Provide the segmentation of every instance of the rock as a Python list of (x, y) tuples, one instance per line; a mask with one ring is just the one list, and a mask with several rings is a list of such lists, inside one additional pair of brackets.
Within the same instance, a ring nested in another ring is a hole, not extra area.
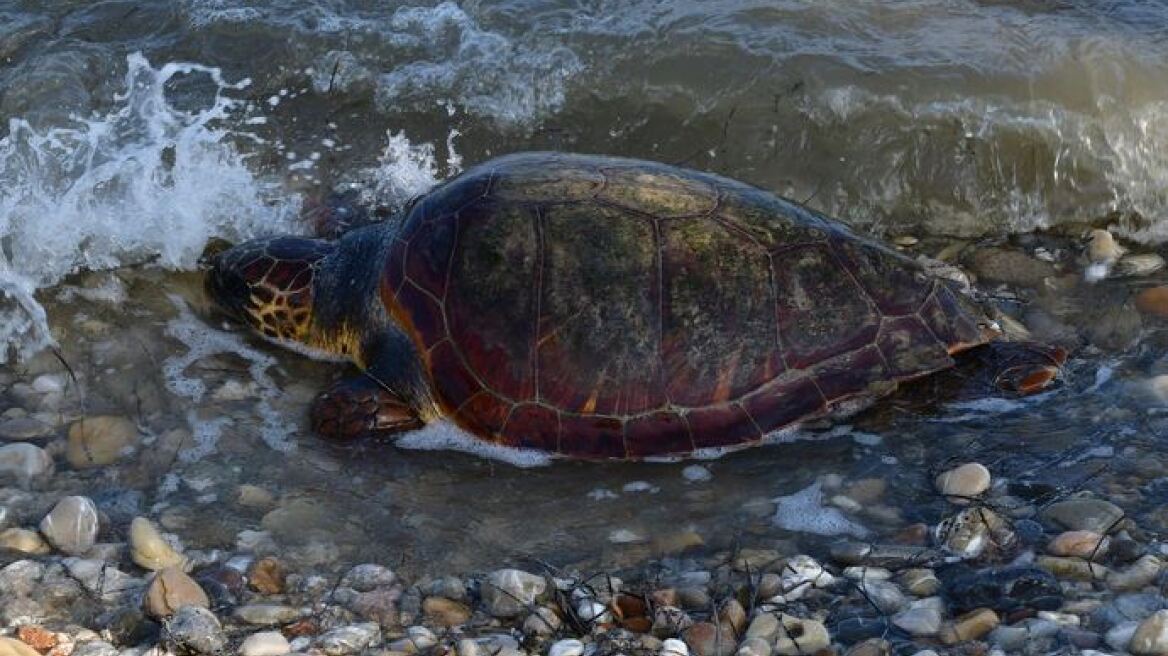
[(11, 528), (0, 532), (0, 549), (5, 549), (29, 555), (46, 555), (52, 550), (49, 544), (43, 540), (39, 533), (27, 529), (17, 528)]
[(186, 559), (168, 543), (150, 520), (143, 517), (137, 517), (131, 522), (129, 540), (132, 561), (147, 570), (157, 571), (168, 568), (184, 568)]
[(123, 417), (111, 416), (96, 416), (79, 420), (69, 427), (66, 458), (70, 465), (78, 469), (108, 465), (116, 462), (133, 450), (139, 440), (139, 433), (135, 423)]
[(1138, 656), (1163, 656), (1168, 654), (1168, 610), (1161, 610), (1141, 622), (1136, 629), (1128, 646), (1128, 651)]
[(100, 560), (72, 557), (61, 560), (71, 578), (78, 582), (87, 590), (107, 602), (117, 601), (137, 594), (141, 589), (143, 582)]
[(54, 471), (53, 461), (50, 455), (43, 449), (32, 444), (21, 442), (0, 446), (0, 485), (11, 484), (26, 488), (50, 478)]
[(1104, 640), (1109, 646), (1118, 651), (1128, 651), (1134, 635), (1142, 623), (1135, 621), (1128, 621), (1116, 625), (1106, 632)]
[(0, 656), (41, 656), (41, 653), (19, 640), (12, 638), (0, 636)]
[(49, 514), (42, 519), (39, 527), (41, 532), (52, 546), (67, 554), (76, 555), (83, 554), (95, 544), (98, 531), (98, 515), (95, 505), (89, 498), (80, 496), (68, 496), (60, 500)]
[(721, 606), (718, 613), (719, 624), (723, 624), (729, 626), (736, 636), (742, 632), (746, 626), (746, 612), (741, 603), (732, 598), (725, 601)]
[(57, 646), (59, 642), (57, 635), (37, 625), (26, 624), (17, 628), (17, 638), (22, 642), (41, 652), (45, 652)]
[(52, 426), (33, 417), (23, 416), (6, 419), (0, 422), (0, 441), (27, 441), (38, 440), (53, 432)]
[(778, 634), (780, 624), (779, 619), (775, 614), (763, 612), (756, 615), (747, 628), (745, 635), (746, 639), (756, 638), (771, 643)]
[(944, 625), (938, 633), (940, 639), (944, 644), (951, 645), (966, 641), (979, 639), (992, 631), (1000, 622), (998, 615), (992, 609), (983, 608), (971, 612), (958, 618), (954, 621)]
[(998, 647), (1007, 652), (1018, 652), (1031, 636), (1027, 627), (1021, 626), (1002, 626), (1000, 625), (991, 631), (986, 638), (987, 642)]
[(773, 653), (779, 656), (800, 656), (813, 654), (827, 647), (831, 644), (830, 634), (822, 623), (814, 620), (798, 618), (790, 615), (782, 614), (779, 619), (784, 628), (779, 633), (773, 648)]
[(334, 629), (320, 636), (316, 641), (319, 648), (328, 656), (346, 656), (350, 654), (356, 654), (369, 647), (379, 640), (381, 636), (380, 627), (374, 623), (363, 623)]
[(437, 637), (427, 628), (423, 626), (411, 626), (406, 631), (405, 637), (391, 642), (385, 646), (390, 651), (410, 654), (417, 653), (424, 653), (438, 642)]
[(955, 611), (973, 610), (982, 607), (988, 607), (1004, 613), (1009, 613), (1019, 609), (1052, 610), (1058, 609), (1063, 604), (1063, 591), (1058, 581), (1049, 572), (1031, 566), (1011, 566), (1011, 567), (974, 570), (964, 567), (941, 572), (946, 596)]
[(732, 629), (726, 625), (719, 626), (709, 622), (699, 622), (694, 624), (682, 634), (686, 643), (695, 656), (729, 656), (735, 652), (737, 641)]
[(247, 637), (239, 647), (240, 656), (283, 656), (291, 651), (291, 647), (288, 641), (280, 632), (274, 631), (254, 633)]
[(681, 609), (673, 606), (659, 605), (654, 608), (654, 614), (651, 632), (659, 637), (666, 637), (680, 635), (695, 623), (686, 612)]
[(859, 542), (838, 542), (829, 547), (832, 560), (848, 565), (866, 565), (883, 567), (894, 571), (909, 568), (934, 565), (944, 560), (944, 554), (937, 551), (912, 545), (863, 543)]
[(844, 656), (890, 656), (894, 653), (892, 646), (888, 641), (881, 638), (871, 638), (856, 644), (849, 648), (844, 654)]
[(1032, 257), (1019, 251), (1001, 248), (985, 248), (974, 252), (969, 263), (971, 271), (982, 281), (1000, 283), (1004, 283), (1010, 286), (1034, 289), (1042, 289), (1046, 278), (1057, 275), (1053, 264)]
[(552, 608), (545, 606), (541, 606), (526, 618), (523, 624), (523, 632), (527, 635), (545, 637), (553, 636), (562, 626), (562, 621), (559, 615)]
[(671, 638), (663, 641), (661, 648), (659, 652), (659, 656), (689, 656), (689, 651), (688, 647), (684, 641), (675, 638)]
[(736, 656), (771, 656), (772, 650), (770, 643), (759, 638), (748, 638), (741, 643), (739, 647), (735, 652)]
[(848, 566), (842, 573), (844, 577), (852, 580), (872, 582), (879, 581), (886, 581), (892, 578), (892, 572), (886, 568), (863, 566)]
[(235, 618), (247, 624), (263, 626), (270, 626), (290, 623), (300, 618), (301, 614), (298, 608), (280, 604), (267, 604), (261, 603), (240, 606), (235, 609), (233, 614)]
[(200, 606), (185, 606), (180, 608), (166, 624), (166, 630), (164, 634), (173, 645), (176, 651), (189, 651), (198, 654), (215, 654), (221, 652), (227, 644), (220, 623), (212, 612)]
[(273, 494), (267, 490), (257, 486), (248, 484), (241, 484), (236, 491), (236, 503), (242, 507), (263, 510), (269, 510), (276, 506), (276, 500)]
[(552, 644), (548, 652), (548, 656), (583, 656), (584, 650), (584, 645), (580, 640), (572, 639), (563, 639)]
[(1168, 318), (1168, 286), (1158, 286), (1145, 289), (1136, 295), (1135, 300), (1135, 306), (1142, 313), (1152, 315), (1161, 318)]
[(863, 591), (866, 601), (870, 601), (882, 614), (893, 614), (902, 609), (908, 602), (906, 598), (896, 585), (882, 581), (860, 582), (857, 587)]
[(915, 601), (910, 607), (894, 615), (891, 620), (893, 624), (916, 637), (925, 637), (937, 635), (941, 627), (943, 619), (942, 613), (938, 610), (934, 604), (921, 604)]
[(1041, 514), (1044, 519), (1068, 530), (1083, 530), (1106, 534), (1116, 529), (1124, 516), (1123, 509), (1105, 500), (1092, 497), (1076, 497), (1051, 504)]
[(974, 507), (963, 510), (956, 515), (939, 523), (936, 529), (936, 541), (942, 544), (946, 550), (963, 559), (974, 559), (989, 551), (1007, 550), (1015, 544), (1017, 539), (1006, 520), (988, 508)]
[(1149, 275), (1164, 268), (1166, 264), (1164, 258), (1156, 254), (1139, 254), (1126, 256), (1120, 259), (1114, 270), (1113, 275), (1117, 277), (1133, 277)]
[(1116, 591), (1135, 591), (1153, 583), (1162, 569), (1162, 562), (1157, 558), (1149, 554), (1141, 557), (1134, 563), (1124, 570), (1112, 571), (1106, 577), (1106, 582), (1109, 588)]
[(1108, 576), (1110, 570), (1102, 565), (1077, 558), (1072, 558), (1049, 556), (1040, 556), (1035, 560), (1035, 564), (1060, 579), (1083, 581), (1101, 580)]
[(248, 584), (251, 588), (264, 595), (276, 595), (284, 592), (286, 574), (280, 561), (273, 557), (266, 557), (255, 561), (249, 569), (247, 574)]
[(453, 627), (462, 625), (469, 621), (472, 615), (470, 608), (463, 604), (441, 597), (432, 597), (424, 598), (422, 605), (422, 610), (427, 618), (439, 626), (446, 627)]
[(488, 613), (495, 617), (506, 618), (515, 617), (527, 612), (529, 608), (546, 589), (547, 584), (545, 578), (515, 569), (502, 569), (491, 573), (483, 583), (481, 589), (481, 597)]
[(965, 505), (989, 489), (991, 482), (991, 476), (989, 471), (984, 465), (975, 462), (964, 464), (940, 474), (936, 477), (935, 484), (939, 492), (947, 497), (950, 502)]
[(392, 586), (397, 580), (396, 574), (388, 568), (377, 564), (366, 563), (357, 565), (350, 569), (342, 579), (341, 585), (349, 587), (361, 592), (368, 592), (378, 588)]
[(781, 576), (785, 599), (789, 601), (799, 599), (812, 587), (821, 588), (831, 585), (834, 581), (834, 577), (829, 573), (812, 557), (805, 555), (796, 555), (788, 560), (782, 571)]
[(932, 569), (920, 568), (915, 568), (901, 572), (899, 579), (901, 584), (910, 594), (920, 597), (927, 597), (936, 594), (940, 587), (940, 582)]
[(1079, 530), (1077, 531), (1066, 531), (1055, 537), (1047, 546), (1048, 553), (1057, 556), (1087, 558), (1094, 560), (1099, 560), (1106, 554), (1110, 545), (1110, 539), (1096, 532)]
[(201, 587), (178, 567), (170, 567), (161, 570), (156, 574), (148, 585), (143, 603), (143, 608), (149, 616), (156, 618), (163, 618), (171, 616), (181, 607), (188, 606), (210, 607), (210, 601)]

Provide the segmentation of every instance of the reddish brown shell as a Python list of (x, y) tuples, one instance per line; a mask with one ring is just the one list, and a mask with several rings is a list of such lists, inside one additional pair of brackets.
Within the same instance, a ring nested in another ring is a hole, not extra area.
[(474, 168), (434, 190), (411, 210), (390, 252), (381, 288), (386, 307), (414, 338), (429, 374), (435, 398), (456, 422), (487, 441), (589, 458), (637, 458), (759, 442), (765, 433), (826, 412), (848, 398), (887, 394), (901, 381), (953, 366), (950, 353), (984, 342), (980, 313), (942, 282), (925, 275), (914, 262), (798, 204), (730, 179), (654, 163), (615, 158), (530, 152), (499, 158)]

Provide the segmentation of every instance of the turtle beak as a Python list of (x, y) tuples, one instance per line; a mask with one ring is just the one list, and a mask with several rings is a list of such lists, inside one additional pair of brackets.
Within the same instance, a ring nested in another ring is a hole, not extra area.
[(209, 256), (205, 253), (201, 263), (206, 272), (204, 286), (207, 294), (217, 312), (229, 319), (238, 322), (247, 322), (247, 307), (250, 301), (250, 286), (238, 266), (239, 260), (238, 253), (232, 253), (233, 249), (227, 249)]

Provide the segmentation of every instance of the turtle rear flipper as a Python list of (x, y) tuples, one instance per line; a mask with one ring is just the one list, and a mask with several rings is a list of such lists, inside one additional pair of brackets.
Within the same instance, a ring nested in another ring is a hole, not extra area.
[(343, 379), (334, 384), (330, 389), (318, 395), (310, 409), (310, 419), (313, 430), (322, 437), (336, 441), (347, 441), (368, 437), (387, 437), (401, 432), (421, 428), (424, 423), (412, 407), (367, 375)]

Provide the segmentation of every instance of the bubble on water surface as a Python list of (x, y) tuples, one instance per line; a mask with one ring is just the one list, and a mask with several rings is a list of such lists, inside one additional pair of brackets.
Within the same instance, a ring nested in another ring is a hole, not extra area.
[(816, 483), (791, 495), (776, 498), (777, 507), (774, 517), (774, 522), (777, 526), (786, 530), (828, 536), (849, 535), (862, 538), (869, 534), (869, 529), (849, 519), (837, 509), (825, 505), (820, 483)]
[[(187, 375), (187, 368), (206, 357), (220, 354), (237, 356), (249, 364), (247, 371), (259, 390), (256, 411), (261, 420), (260, 437), (272, 449), (286, 453), (293, 451), (297, 447), (293, 438), (295, 427), (272, 405), (282, 392), (268, 372), (277, 364), (276, 359), (247, 345), (240, 335), (215, 329), (196, 318), (182, 299), (175, 295), (169, 295), (178, 310), (178, 316), (167, 323), (166, 333), (187, 346), (187, 353), (171, 355), (162, 364), (167, 387), (172, 393), (188, 398), (197, 404), (203, 400), (208, 387), (203, 380)], [(185, 461), (195, 461), (213, 453), (224, 426), (230, 421), (222, 418), (202, 421), (193, 409), (187, 416), (195, 438), (195, 446), (179, 455)]]
[(395, 441), (395, 445), (401, 448), (420, 450), (451, 450), (500, 461), (522, 468), (545, 466), (551, 463), (552, 456), (544, 452), (503, 446), (485, 441), (470, 434), (448, 421), (435, 421), (419, 430), (406, 433)]
[[(264, 233), (291, 232), (299, 201), (260, 180), (245, 164), (246, 156), (233, 143), (240, 135), (223, 124), (240, 110), (241, 102), (229, 96), (242, 90), (247, 83), (228, 83), (217, 68), (185, 63), (167, 63), (155, 69), (141, 54), (129, 55), (123, 91), (107, 114), (86, 118), (75, 117), (70, 124), (41, 129), (22, 119), (12, 119), (0, 146), (0, 242), (0, 343), (24, 357), (52, 343), (44, 311), (33, 294), (75, 272), (149, 263), (171, 269), (192, 269), (212, 236), (236, 241)], [(214, 85), (214, 95), (203, 108), (178, 109), (167, 98), (166, 87), (173, 79), (191, 75), (203, 76)], [(0, 362), (6, 361), (7, 349), (0, 348)]]

